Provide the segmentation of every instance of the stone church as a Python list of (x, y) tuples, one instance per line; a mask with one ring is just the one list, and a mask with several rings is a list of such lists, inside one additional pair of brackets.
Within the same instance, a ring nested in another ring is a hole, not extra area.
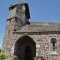
[(12, 58), (10, 57), (14, 56), (18, 59), (16, 60), (60, 60), (60, 23), (48, 23), (44, 22), (46, 23), (40, 22), (31, 22), (29, 21), (30, 17), (30, 13), (28, 3), (24, 3), (20, 2), (21, 3), (14, 4), (9, 7), (8, 18), (7, 17), (6, 27), (5, 34), (2, 47), (3, 47), (3, 52), (6, 54), (7, 58)]

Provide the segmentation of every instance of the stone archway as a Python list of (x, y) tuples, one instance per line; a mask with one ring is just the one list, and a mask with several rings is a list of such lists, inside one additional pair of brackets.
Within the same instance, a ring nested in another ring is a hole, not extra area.
[(27, 36), (23, 36), (21, 37), (17, 40), (15, 44), (14, 55), (17, 56), (18, 59), (25, 60), (34, 60), (34, 58), (36, 55), (36, 45), (34, 41), (31, 37)]

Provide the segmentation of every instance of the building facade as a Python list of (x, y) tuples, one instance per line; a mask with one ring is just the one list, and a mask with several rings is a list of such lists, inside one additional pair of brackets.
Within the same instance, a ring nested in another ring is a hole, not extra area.
[(29, 8), (28, 3), (16, 3), (18, 4), (11, 5), (9, 8), (8, 16), (6, 24), (6, 30), (3, 42), (3, 50), (7, 57), (9, 58), (13, 56), (15, 56), (18, 58), (16, 59), (23, 60), (60, 60), (60, 23), (48, 23), (44, 22), (46, 23), (40, 22), (29, 22), (30, 16)]

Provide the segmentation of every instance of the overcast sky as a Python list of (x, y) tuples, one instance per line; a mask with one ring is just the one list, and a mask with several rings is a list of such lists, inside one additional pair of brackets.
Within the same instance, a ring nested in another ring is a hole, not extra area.
[(29, 5), (31, 18), (30, 19), (31, 22), (51, 22), (60, 23), (60, 0), (1, 0), (0, 3), (0, 48), (2, 45), (3, 39), (4, 37), (6, 24), (6, 20), (8, 16), (8, 9), (11, 4), (14, 4), (19, 2), (20, 1), (27, 2)]

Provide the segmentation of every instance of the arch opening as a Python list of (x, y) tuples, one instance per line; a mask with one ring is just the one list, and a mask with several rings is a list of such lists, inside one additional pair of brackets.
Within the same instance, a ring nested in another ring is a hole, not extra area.
[(18, 59), (25, 60), (34, 60), (34, 58), (36, 55), (36, 45), (34, 41), (31, 37), (27, 36), (23, 36), (21, 37), (17, 40), (15, 44), (14, 55), (17, 56)]

